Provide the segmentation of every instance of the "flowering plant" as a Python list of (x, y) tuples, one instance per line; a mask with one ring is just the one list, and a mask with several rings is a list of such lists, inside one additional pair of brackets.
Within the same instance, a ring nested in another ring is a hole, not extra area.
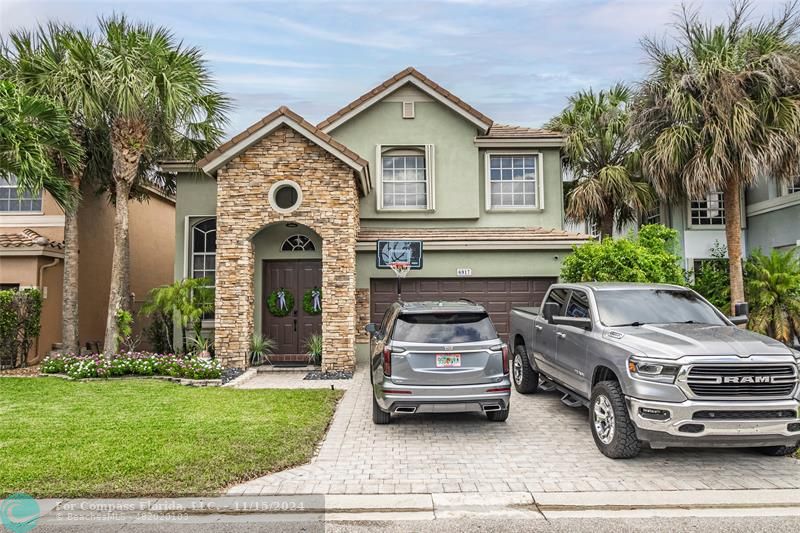
[(130, 375), (179, 377), (193, 379), (220, 379), (223, 368), (219, 361), (201, 359), (190, 356), (183, 356), (172, 354), (161, 354), (145, 352), (128, 352), (113, 355), (95, 354), (80, 356), (69, 354), (55, 354), (44, 359), (40, 368), (43, 373), (62, 373), (74, 378), (92, 378)]

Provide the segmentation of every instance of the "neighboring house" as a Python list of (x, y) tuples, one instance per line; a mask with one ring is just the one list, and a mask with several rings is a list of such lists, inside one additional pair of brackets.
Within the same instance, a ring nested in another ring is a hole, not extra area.
[[(757, 249), (767, 254), (773, 249), (785, 250), (800, 245), (800, 178), (791, 186), (777, 184), (774, 179), (762, 179), (757, 185), (744, 191), (742, 197), (742, 239), (745, 257)], [(680, 249), (685, 261), (684, 267), (692, 271), (699, 262), (713, 258), (712, 251), (716, 245), (725, 245), (725, 200), (723, 192), (711, 192), (706, 197), (671, 206), (663, 205), (645, 217), (644, 223), (662, 223), (678, 230)]]
[[(471, 298), (487, 307), (502, 337), (508, 333), (508, 311), (514, 305), (538, 305), (547, 287), (558, 277), (563, 256), (589, 236), (564, 231), (560, 155), (562, 137), (554, 131), (499, 125), (411, 67), (395, 75), (315, 126), (282, 106), (196, 163), (164, 163), (164, 170), (177, 171), (175, 278), (207, 277), (215, 281), (216, 302), (213, 326), (217, 356), (228, 366), (246, 366), (251, 335), (257, 331), (277, 341), (279, 359), (305, 359), (304, 339), (321, 330), (324, 340), (323, 366), (327, 369), (353, 369), (356, 353), (366, 355), (368, 339), (362, 328), (369, 322), (380, 322), (389, 303), (397, 298), (395, 276), (391, 270), (376, 268), (376, 241), (387, 239), (424, 241), (423, 269), (413, 270), (402, 283), (403, 300)], [(287, 316), (277, 316), (268, 309), (268, 297), (281, 289), (293, 295), (294, 305)], [(322, 289), (322, 315), (305, 313), (302, 297), (316, 286)]]
[[(64, 214), (48, 194), (30, 195), (18, 190), (14, 181), (0, 180), (0, 289), (40, 288), (44, 296), (40, 334), (28, 357), (28, 363), (35, 363), (61, 342), (62, 324), (62, 310)], [(80, 341), (82, 346), (101, 349), (105, 331), (113, 242), (114, 209), (106, 197), (84, 191), (79, 215), (80, 249), (79, 270), (79, 301)], [(174, 199), (155, 189), (149, 189), (147, 201), (130, 203), (131, 290), (133, 294), (133, 311), (137, 312), (151, 288), (172, 282), (175, 230)], [(134, 335), (139, 336), (146, 321), (135, 314)]]

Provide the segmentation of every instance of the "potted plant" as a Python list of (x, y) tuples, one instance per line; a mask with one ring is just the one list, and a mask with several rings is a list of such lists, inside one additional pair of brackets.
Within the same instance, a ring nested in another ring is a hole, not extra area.
[(309, 363), (315, 365), (319, 366), (321, 362), (323, 347), (323, 339), (321, 334), (313, 334), (305, 341), (305, 345), (309, 359)]
[(250, 364), (253, 366), (258, 366), (264, 364), (265, 361), (269, 363), (269, 355), (273, 354), (276, 347), (276, 342), (272, 339), (268, 337), (265, 337), (258, 333), (254, 333), (251, 339), (250, 348)]
[(201, 335), (199, 335), (191, 339), (192, 352), (194, 356), (203, 359), (211, 359), (211, 352), (213, 349), (213, 343), (212, 339), (206, 338)]

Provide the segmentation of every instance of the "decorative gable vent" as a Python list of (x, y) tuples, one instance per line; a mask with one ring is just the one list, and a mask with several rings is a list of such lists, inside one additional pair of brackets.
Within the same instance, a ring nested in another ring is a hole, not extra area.
[(407, 102), (402, 102), (402, 118), (407, 119), (413, 119), (415, 116), (415, 105), (413, 101)]

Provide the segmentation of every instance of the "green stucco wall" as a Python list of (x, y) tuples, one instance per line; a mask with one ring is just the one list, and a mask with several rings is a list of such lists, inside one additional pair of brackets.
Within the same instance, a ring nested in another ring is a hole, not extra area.
[[(471, 268), (473, 278), (490, 277), (516, 277), (559, 276), (562, 259), (571, 252), (567, 250), (537, 251), (434, 251), (424, 252), (422, 269), (410, 272), (408, 276), (422, 278), (455, 278), (457, 268)], [(356, 284), (357, 288), (370, 288), (370, 278), (394, 278), (394, 273), (388, 269), (376, 269), (375, 264), (375, 251), (357, 253)]]
[(175, 280), (180, 280), (184, 278), (186, 253), (188, 249), (186, 238), (186, 229), (187, 217), (216, 216), (216, 182), (212, 177), (190, 174), (178, 174), (177, 179), (177, 189), (175, 214), (176, 218), (175, 231), (175, 267), (174, 272)]
[(459, 227), (479, 226), (492, 227), (518, 227), (527, 226), (562, 227), (562, 191), (559, 148), (529, 149), (497, 149), (507, 153), (542, 152), (543, 194), (544, 198), (543, 209), (512, 211), (485, 211), (485, 150), (477, 148), (474, 141), (479, 132), (476, 126), (439, 102), (416, 102), (415, 119), (402, 119), (402, 103), (384, 101), (376, 104), (332, 131), (330, 134), (369, 161), (373, 182), (379, 179), (376, 145), (416, 145), (433, 144), (435, 148), (434, 169), (435, 211), (400, 212), (377, 209), (376, 190), (361, 200), (360, 215), (364, 226), (378, 227), (385, 226), (415, 227), (424, 226)]

